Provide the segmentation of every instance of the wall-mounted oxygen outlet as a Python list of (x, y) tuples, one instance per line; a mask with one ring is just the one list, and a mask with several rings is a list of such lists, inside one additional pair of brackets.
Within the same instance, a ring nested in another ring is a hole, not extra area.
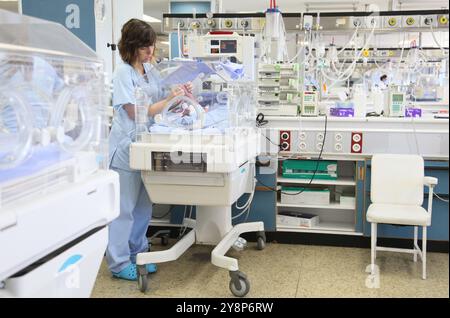
[(236, 19), (230, 18), (226, 18), (221, 20), (221, 27), (224, 29), (228, 29), (235, 28), (239, 27), (237, 25)]
[(421, 16), (421, 26), (424, 27), (437, 27), (438, 25), (438, 19), (436, 15), (429, 15), (425, 16)]
[(419, 27), (420, 25), (420, 16), (405, 16), (403, 17), (402, 26), (405, 27)]
[(385, 17), (385, 22), (384, 24), (386, 28), (393, 28), (400, 27), (401, 21), (402, 20), (398, 17), (396, 16), (392, 16), (390, 17)]
[(289, 131), (280, 131), (280, 150), (283, 151), (290, 151), (291, 149), (291, 132)]
[(449, 22), (449, 16), (447, 15), (441, 15), (443, 16), (439, 16), (437, 20), (438, 20), (438, 23), (440, 27), (443, 27), (448, 26)]
[(245, 29), (250, 28), (251, 24), (250, 25), (250, 20), (248, 19), (241, 19), (239, 22), (238, 28), (239, 26), (239, 28), (243, 28)]
[(367, 28), (381, 27), (382, 26), (381, 22), (382, 20), (380, 16), (367, 16), (365, 20), (365, 24)]
[(357, 28), (365, 28), (365, 25), (363, 17), (351, 17), (351, 23), (350, 23), (352, 27)]

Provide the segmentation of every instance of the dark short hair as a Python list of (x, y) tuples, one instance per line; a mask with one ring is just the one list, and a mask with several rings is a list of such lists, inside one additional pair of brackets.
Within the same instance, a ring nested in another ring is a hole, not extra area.
[(387, 79), (387, 75), (385, 74), (381, 76), (380, 79), (382, 81), (386, 79)]
[(136, 57), (138, 48), (143, 47), (147, 47), (155, 44), (156, 40), (156, 33), (150, 25), (144, 21), (137, 19), (131, 19), (123, 25), (121, 32), (121, 38), (118, 44), (119, 52), (123, 61), (129, 64), (133, 62)]

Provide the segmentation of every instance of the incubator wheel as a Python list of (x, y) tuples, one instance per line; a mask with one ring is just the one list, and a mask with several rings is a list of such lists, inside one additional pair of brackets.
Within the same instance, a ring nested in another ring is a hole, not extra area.
[(263, 250), (265, 247), (266, 243), (266, 239), (265, 232), (263, 231), (259, 231), (261, 232), (257, 232), (257, 249), (259, 250)]
[(263, 250), (265, 247), (266, 242), (265, 242), (264, 238), (260, 237), (258, 237), (257, 240), (257, 249), (259, 250)]
[(148, 272), (146, 266), (147, 265), (139, 265), (137, 266), (138, 274), (138, 287), (141, 292), (145, 293), (148, 289)]
[(138, 287), (141, 292), (145, 293), (148, 289), (148, 276), (146, 275), (139, 275), (138, 280)]
[[(243, 297), (248, 293), (250, 289), (250, 285), (249, 281), (246, 277), (240, 276), (239, 277), (237, 282), (235, 279), (231, 279), (229, 285), (230, 291), (237, 297)], [(237, 286), (239, 282), (240, 286)]]
[(161, 238), (161, 243), (163, 246), (167, 246), (169, 243), (169, 236), (167, 235), (163, 235)]

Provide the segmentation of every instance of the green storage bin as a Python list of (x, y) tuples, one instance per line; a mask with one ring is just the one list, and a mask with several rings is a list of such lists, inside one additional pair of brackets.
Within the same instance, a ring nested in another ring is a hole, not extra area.
[(317, 160), (284, 160), (282, 166), (282, 176), (286, 178), (303, 179), (311, 179), (317, 166), (317, 171), (315, 175), (314, 174), (314, 179), (325, 180), (337, 180), (337, 161), (322, 160), (318, 162), (318, 167), (317, 164)]

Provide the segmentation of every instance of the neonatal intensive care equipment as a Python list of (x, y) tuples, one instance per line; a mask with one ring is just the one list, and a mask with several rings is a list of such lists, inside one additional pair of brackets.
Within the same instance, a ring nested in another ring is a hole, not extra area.
[(317, 116), (319, 112), (318, 107), (318, 95), (317, 91), (303, 91), (301, 94), (302, 98), (301, 107), (301, 116)]
[(223, 61), (228, 60), (233, 63), (242, 64), (245, 72), (245, 76), (244, 79), (253, 80), (255, 73), (255, 38), (251, 36), (242, 36), (235, 32), (223, 31), (210, 31), (206, 35), (188, 34), (188, 49), (189, 58), (200, 60), (215, 60), (222, 59)]
[(91, 293), (108, 241), (107, 224), (119, 215), (119, 182), (117, 173), (108, 170), (107, 145), (107, 135), (108, 131), (106, 110), (107, 96), (102, 62), (96, 54), (61, 25), (0, 10), (0, 249), (1, 253), (0, 270), (0, 297), (89, 297)]
[[(211, 254), (211, 261), (215, 265), (229, 270), (231, 278), (230, 289), (235, 296), (245, 296), (249, 290), (249, 282), (245, 274), (239, 271), (237, 260), (224, 255), (233, 246), (242, 246), (242, 240), (239, 235), (245, 232), (257, 232), (258, 240), (258, 247), (262, 249), (265, 243), (263, 222), (242, 223), (232, 227), (231, 206), (245, 193), (251, 194), (246, 203), (239, 207), (243, 214), (250, 208), (255, 186), (255, 158), (260, 152), (260, 132), (254, 125), (256, 97), (252, 83), (230, 80), (223, 71), (221, 62), (170, 61), (161, 63), (157, 66), (162, 82), (167, 85), (161, 89), (166, 92), (172, 86), (183, 82), (185, 70), (189, 69), (191, 74), (197, 74), (195, 78), (191, 78), (194, 87), (192, 91), (181, 98), (174, 98), (151, 126), (149, 122), (137, 122), (138, 127), (142, 127), (136, 143), (132, 143), (130, 150), (130, 167), (142, 171), (142, 178), (151, 200), (156, 203), (196, 206), (196, 220), (186, 218), (184, 225), (193, 229), (169, 250), (137, 254), (137, 262), (139, 274), (139, 286), (142, 291), (147, 290), (147, 272), (144, 264), (172, 261), (178, 258), (194, 243), (212, 245), (216, 245)], [(155, 101), (147, 101), (147, 105)]]
[(387, 109), (387, 115), (390, 117), (404, 117), (405, 115), (405, 109), (406, 99), (405, 94), (406, 93), (397, 91), (393, 88), (388, 91), (386, 96), (387, 98), (387, 103), (386, 101)]

